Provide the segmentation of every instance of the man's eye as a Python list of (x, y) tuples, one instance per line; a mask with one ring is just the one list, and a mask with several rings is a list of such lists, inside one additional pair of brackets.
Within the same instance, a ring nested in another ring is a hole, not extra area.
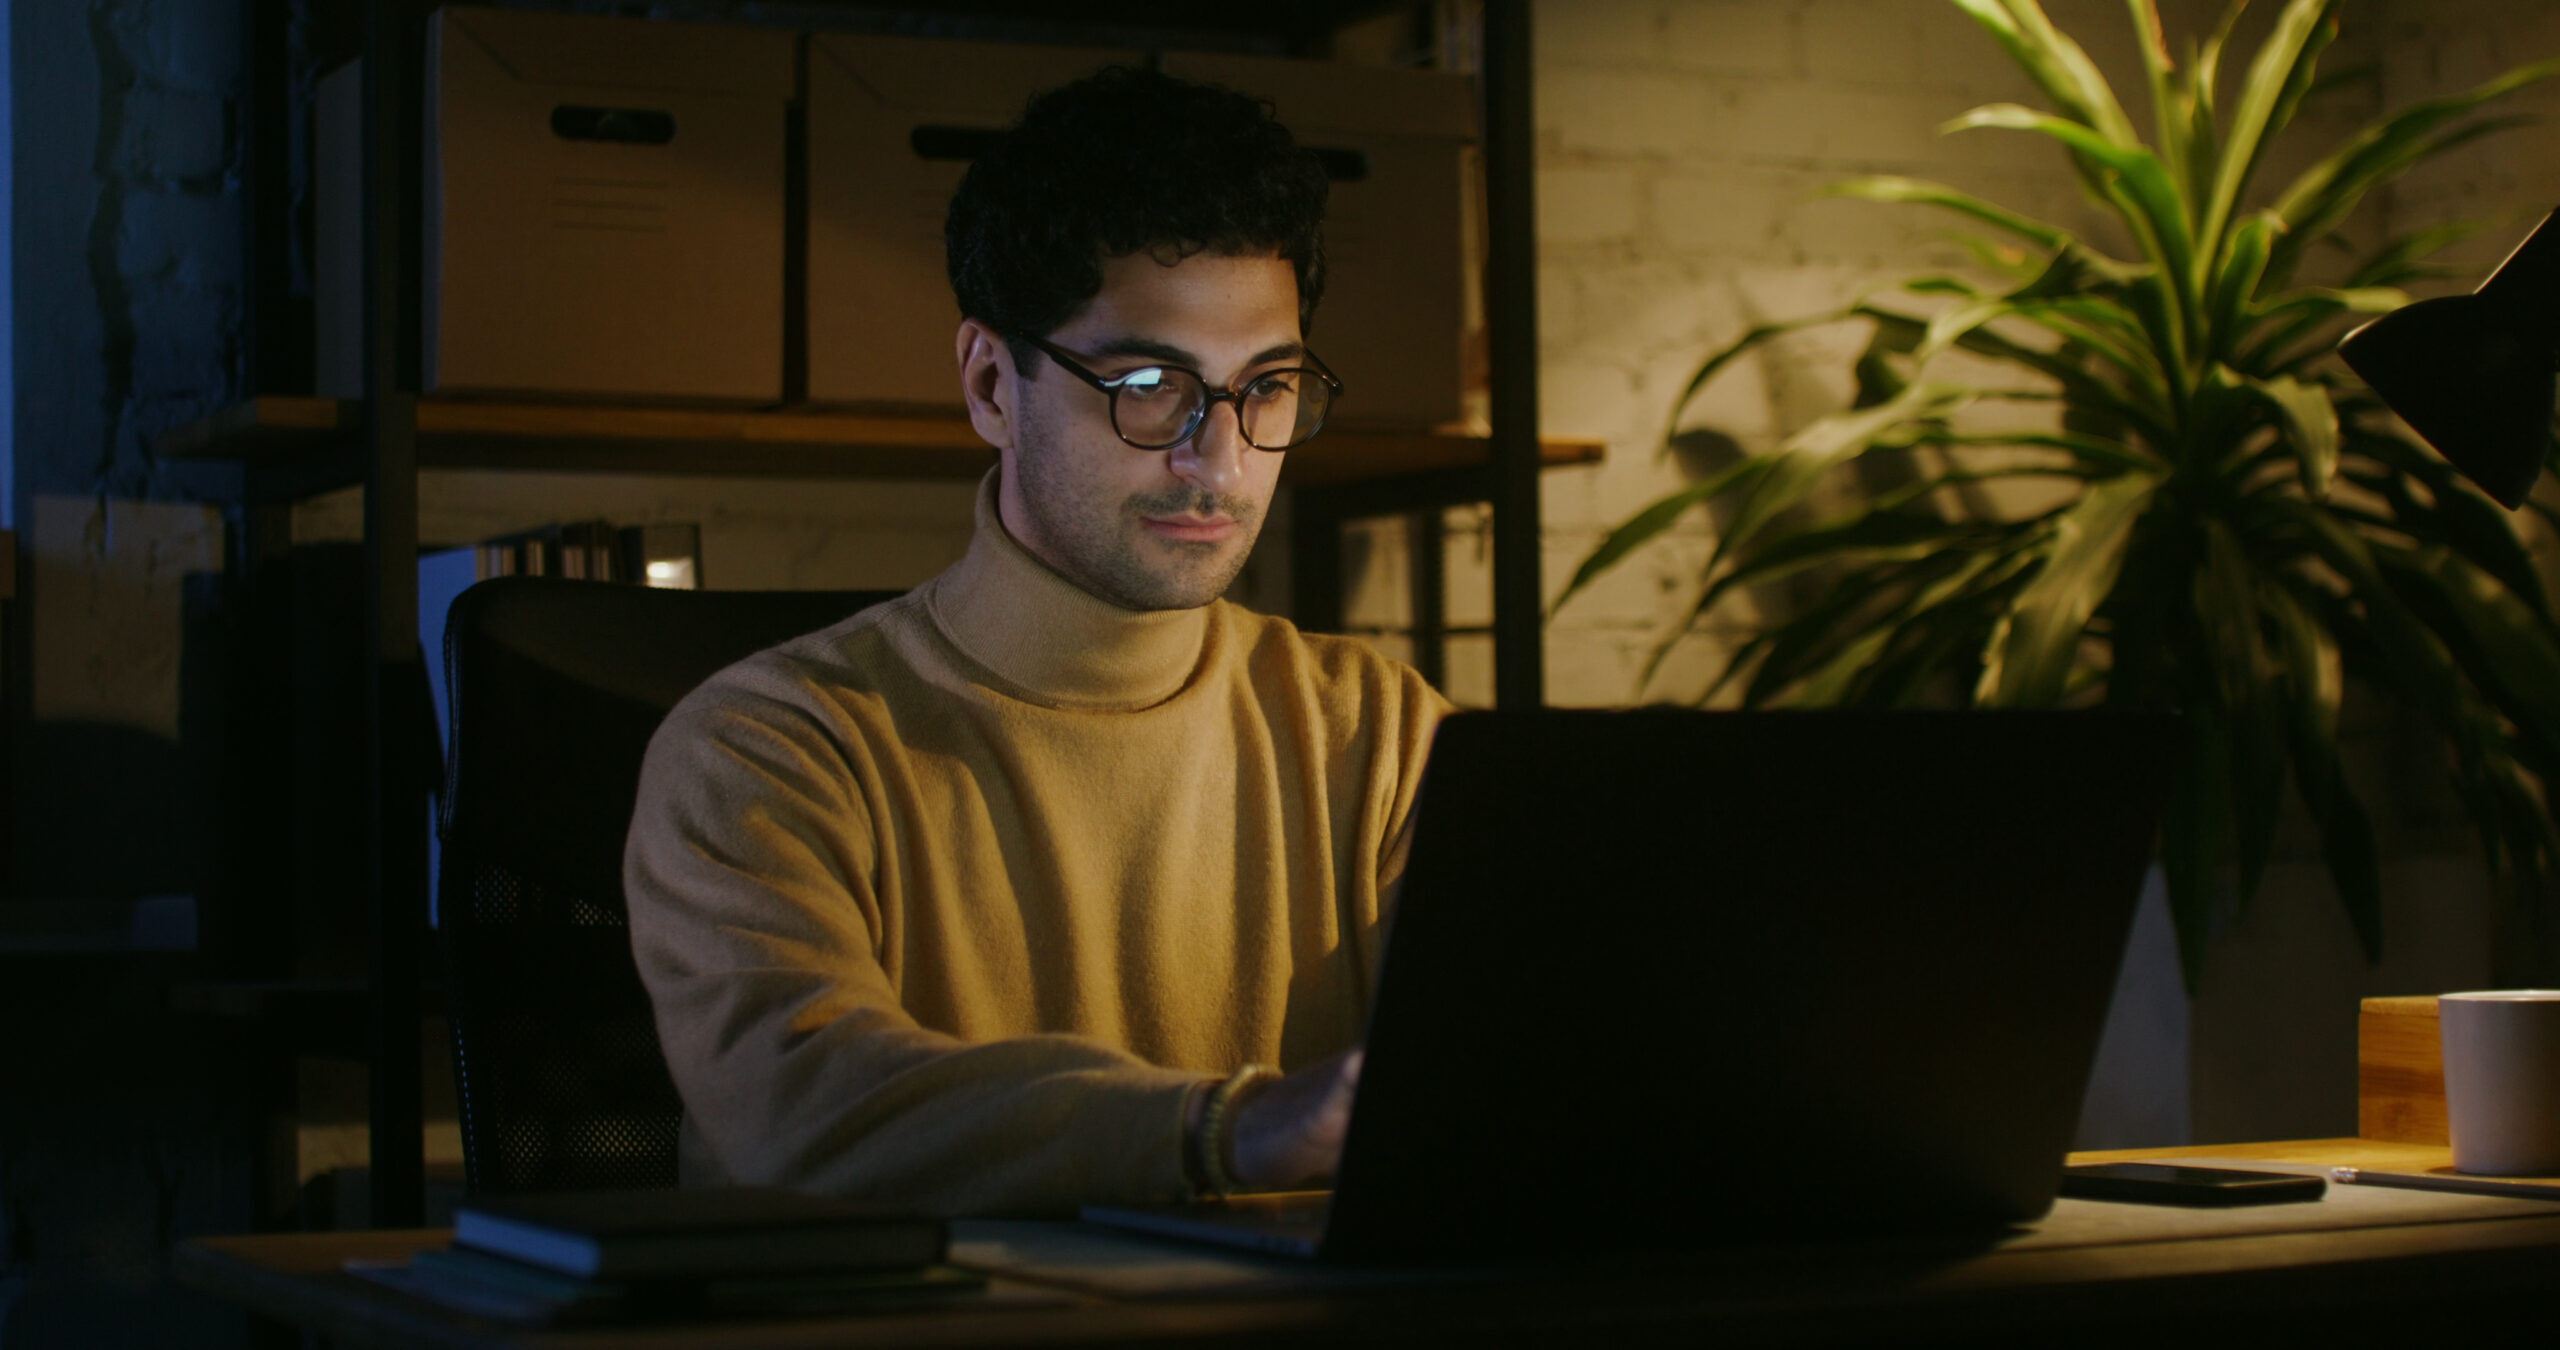
[(1256, 401), (1271, 401), (1288, 397), (1296, 393), (1299, 377), (1296, 372), (1284, 371), (1263, 375), (1250, 382), (1243, 391), (1246, 398)]
[(1117, 378), (1117, 387), (1124, 396), (1152, 399), (1170, 396), (1177, 390), (1179, 382), (1171, 377), (1169, 372), (1155, 368), (1145, 368)]

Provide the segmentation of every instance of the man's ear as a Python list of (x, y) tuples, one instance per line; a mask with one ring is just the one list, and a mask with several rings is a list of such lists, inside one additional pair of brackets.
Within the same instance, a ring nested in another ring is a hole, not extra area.
[(1019, 411), (1014, 402), (1014, 365), (1009, 345), (991, 328), (976, 318), (963, 318), (956, 333), (956, 352), (965, 405), (976, 434), (1000, 451), (1009, 452), (1014, 448), (1014, 434)]

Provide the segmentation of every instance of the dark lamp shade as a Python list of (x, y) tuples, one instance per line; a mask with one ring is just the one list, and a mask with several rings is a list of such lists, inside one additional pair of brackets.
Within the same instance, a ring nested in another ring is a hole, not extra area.
[(2397, 413), (2453, 466), (2510, 510), (2522, 506), (2552, 446), (2560, 353), (2560, 227), (2550, 215), (2475, 293), (2416, 302), (2354, 330), (2339, 345), (2340, 356)]

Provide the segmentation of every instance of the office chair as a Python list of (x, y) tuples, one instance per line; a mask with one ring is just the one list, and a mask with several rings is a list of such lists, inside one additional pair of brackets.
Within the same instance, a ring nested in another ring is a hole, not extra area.
[(621, 882), (623, 848), (646, 744), (667, 711), (704, 678), (753, 651), (832, 623), (895, 592), (700, 592), (534, 577), (502, 577), (471, 586), (452, 604), (444, 641), (454, 727), (439, 823), (443, 851), (438, 910), (468, 1189), (475, 1195), (674, 1185), (681, 1104), (664, 1064), (648, 1000), (631, 954)]

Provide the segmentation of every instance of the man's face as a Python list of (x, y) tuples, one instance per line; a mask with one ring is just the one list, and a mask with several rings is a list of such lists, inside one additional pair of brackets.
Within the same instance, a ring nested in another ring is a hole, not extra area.
[[(1011, 445), (1002, 445), (1000, 516), (1013, 536), (1043, 562), (1097, 596), (1138, 611), (1205, 606), (1224, 593), (1250, 553), (1272, 498), (1284, 455), (1251, 447), (1242, 438), (1233, 404), (1214, 406), (1190, 438), (1166, 450), (1141, 450), (1122, 441), (1113, 428), (1108, 396), (1040, 357), (1029, 370), (1036, 378), (1015, 377)], [(1105, 380), (1148, 365), (1178, 365), (1198, 371), (1214, 391), (1237, 387), (1261, 372), (1303, 363), (1294, 271), (1279, 257), (1194, 254), (1169, 267), (1144, 252), (1106, 261), (1100, 294), (1048, 339)]]

